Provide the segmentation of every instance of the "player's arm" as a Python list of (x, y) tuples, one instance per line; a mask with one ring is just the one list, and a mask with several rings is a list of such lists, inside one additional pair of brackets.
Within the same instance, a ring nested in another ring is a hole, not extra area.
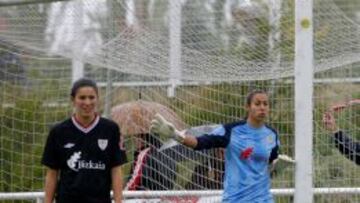
[(280, 152), (280, 143), (279, 136), (276, 130), (270, 127), (269, 128), (273, 131), (275, 138), (275, 144), (272, 149), (269, 157), (269, 164), (271, 164), (275, 161), (274, 160), (278, 159)]
[(45, 194), (44, 203), (52, 203), (54, 199), (56, 188), (58, 176), (58, 170), (53, 169), (49, 168), (47, 168), (45, 180)]
[(273, 147), (269, 157), (270, 171), (271, 172), (276, 174), (279, 173), (288, 167), (295, 164), (295, 160), (288, 156), (289, 155), (281, 154), (280, 146), (280, 142), (278, 134), (275, 130), (273, 130), (275, 134), (276, 143), (274, 147)]
[(199, 137), (196, 137), (185, 130), (184, 131), (180, 131), (175, 128), (173, 124), (164, 119), (160, 114), (157, 114), (151, 123), (150, 132), (155, 134), (159, 134), (161, 137), (172, 138), (178, 142), (193, 149), (198, 150), (214, 148), (219, 147), (226, 147), (228, 141), (224, 135), (225, 133), (225, 129), (223, 135), (217, 136), (208, 135), (206, 134)]
[(45, 195), (44, 202), (47, 203), (52, 203), (54, 199), (58, 178), (60, 167), (60, 160), (59, 156), (58, 145), (56, 141), (56, 133), (57, 135), (55, 128), (54, 128), (52, 129), (51, 129), (48, 137), (46, 142), (42, 158), (42, 164), (46, 166), (45, 186), (44, 191)]
[(342, 130), (338, 131), (334, 134), (334, 139), (335, 145), (342, 154), (344, 154), (344, 156), (353, 161), (358, 165), (360, 165), (360, 143), (353, 140), (347, 136)]
[(127, 159), (125, 149), (123, 145), (124, 142), (123, 142), (119, 127), (114, 123), (112, 135), (113, 135), (113, 139), (111, 147), (111, 158), (110, 162), (111, 172), (111, 177), (113, 194), (113, 198), (115, 203), (121, 203), (122, 201), (122, 177), (122, 169), (121, 165), (127, 162)]
[(331, 111), (325, 112), (323, 116), (323, 122), (325, 126), (325, 128), (331, 132), (333, 136), (335, 144), (335, 145), (341, 153), (349, 159), (353, 161), (357, 164), (360, 165), (360, 143), (355, 141), (350, 138), (341, 130), (337, 127), (335, 119), (332, 113), (332, 112), (333, 111), (337, 110), (337, 109), (338, 104), (335, 109), (334, 106), (332, 110), (332, 111)]
[(115, 203), (121, 203), (122, 201), (122, 171), (121, 166), (116, 166), (111, 169), (112, 186), (113, 194), (113, 198)]
[(279, 145), (276, 145), (272, 150), (270, 154), (269, 160), (269, 164), (271, 164), (275, 161), (274, 160), (278, 159), (279, 155), (279, 153), (280, 149), (279, 151)]
[(335, 112), (339, 112), (350, 106), (360, 104), (360, 99), (356, 99), (346, 102), (342, 102), (331, 106), (328, 111), (326, 111), (323, 115), (323, 122), (325, 126), (325, 128), (335, 134), (336, 132), (340, 131), (340, 130), (336, 124), (336, 121), (333, 114)]

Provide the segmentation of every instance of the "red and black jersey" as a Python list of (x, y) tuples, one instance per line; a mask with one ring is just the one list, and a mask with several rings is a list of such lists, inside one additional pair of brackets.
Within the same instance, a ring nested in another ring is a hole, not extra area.
[(42, 160), (42, 164), (51, 168), (60, 170), (60, 179), (59, 179), (56, 194), (57, 202), (81, 201), (82, 202), (110, 202), (111, 178), (111, 169), (112, 167), (121, 165), (127, 161), (125, 151), (121, 150), (120, 139), (120, 130), (116, 123), (107, 119), (96, 116), (93, 122), (87, 127), (82, 126), (74, 117), (68, 119), (52, 128), (47, 139)]

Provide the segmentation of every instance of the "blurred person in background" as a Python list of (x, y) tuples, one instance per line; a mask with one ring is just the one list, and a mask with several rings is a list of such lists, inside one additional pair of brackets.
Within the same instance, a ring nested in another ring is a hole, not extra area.
[(352, 105), (356, 104), (360, 104), (360, 100), (354, 100), (354, 101), (346, 103), (342, 103), (334, 106), (328, 111), (324, 113), (323, 118), (323, 122), (326, 129), (331, 133), (332, 139), (335, 144), (335, 146), (341, 154), (343, 154), (345, 157), (354, 162), (358, 165), (360, 165), (360, 142), (353, 139), (341, 129), (339, 129), (334, 116), (333, 113), (336, 112), (340, 111), (345, 108)]
[(214, 190), (219, 190), (223, 189), (224, 166), (224, 148), (215, 148), (217, 149), (207, 150), (210, 152), (203, 152), (208, 155), (197, 165), (195, 167), (190, 181), (186, 184), (185, 189), (190, 190), (201, 190), (205, 189)]

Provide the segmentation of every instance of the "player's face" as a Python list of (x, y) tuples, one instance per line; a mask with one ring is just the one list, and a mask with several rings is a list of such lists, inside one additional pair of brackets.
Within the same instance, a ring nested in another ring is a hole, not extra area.
[(71, 100), (73, 100), (73, 104), (75, 108), (75, 111), (77, 115), (85, 118), (87, 117), (91, 117), (95, 115), (96, 109), (98, 102), (98, 97), (97, 93), (94, 88), (90, 87), (80, 87), (76, 92), (75, 97)]
[(267, 94), (263, 93), (259, 93), (254, 95), (249, 106), (247, 107), (249, 120), (250, 119), (258, 123), (264, 122), (269, 113), (269, 103)]

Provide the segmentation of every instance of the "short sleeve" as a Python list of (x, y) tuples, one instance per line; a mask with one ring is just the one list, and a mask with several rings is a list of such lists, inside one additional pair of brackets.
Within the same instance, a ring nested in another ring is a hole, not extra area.
[(111, 145), (112, 146), (111, 151), (111, 161), (110, 166), (113, 167), (120, 165), (121, 165), (127, 162), (127, 159), (125, 150), (123, 146), (123, 140), (122, 140), (119, 127), (115, 124), (115, 126), (113, 129), (113, 141)]
[(56, 134), (55, 129), (51, 129), (49, 134), (44, 148), (42, 159), (41, 163), (46, 166), (53, 169), (59, 169), (60, 167), (60, 160), (58, 152), (58, 149), (56, 141)]

